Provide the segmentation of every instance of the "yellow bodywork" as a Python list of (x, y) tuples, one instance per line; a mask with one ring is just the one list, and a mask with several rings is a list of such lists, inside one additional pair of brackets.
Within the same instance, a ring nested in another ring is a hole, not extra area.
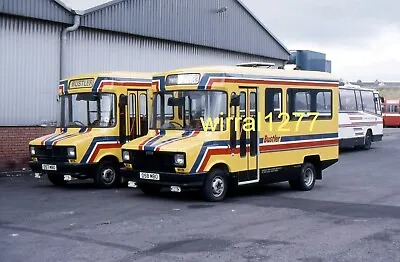
[[(67, 160), (71, 164), (90, 164), (97, 163), (107, 156), (112, 156), (120, 162), (122, 162), (121, 155), (121, 145), (119, 137), (120, 133), (120, 109), (118, 105), (120, 95), (128, 95), (131, 90), (141, 90), (146, 94), (151, 85), (151, 80), (153, 73), (135, 72), (109, 72), (107, 73), (99, 73), (84, 75), (73, 77), (60, 81), (59, 90), (59, 95), (87, 93), (108, 93), (115, 94), (116, 100), (115, 106), (116, 112), (116, 117), (114, 126), (110, 127), (58, 127), (54, 133), (30, 141), (29, 145), (37, 148), (72, 147), (76, 147), (76, 158)], [(130, 131), (129, 120), (129, 112), (126, 116), (126, 130)], [(40, 161), (40, 158), (33, 156), (32, 161)]]
[[(262, 173), (268, 173), (271, 169), (302, 164), (307, 156), (316, 156), (322, 161), (338, 161), (338, 111), (339, 107), (338, 88), (339, 81), (329, 73), (304, 71), (287, 71), (279, 69), (270, 69), (235, 67), (205, 67), (201, 68), (192, 68), (172, 71), (153, 76), (152, 94), (161, 91), (199, 90), (222, 91), (227, 93), (228, 104), (232, 93), (238, 94), (247, 87), (249, 92), (253, 91), (258, 93), (259, 111), (259, 144), (258, 167)], [(186, 154), (186, 168), (175, 168), (176, 173), (183, 174), (193, 174), (207, 172), (217, 165), (226, 167), (231, 173), (249, 170), (255, 170), (257, 166), (256, 156), (249, 156), (241, 157), (239, 148), (232, 149), (229, 145), (230, 137), (229, 127), (222, 131), (164, 130), (150, 130), (146, 136), (134, 140), (124, 145), (122, 150), (137, 150), (182, 153)], [(288, 112), (287, 97), (288, 88), (299, 88), (332, 91), (331, 110), (331, 119), (317, 119), (311, 131), (310, 130), (311, 120), (304, 120), (297, 125), (297, 121), (290, 121), (280, 129), (281, 122), (272, 122), (272, 132), (265, 119), (265, 91), (272, 88), (282, 88), (282, 112)], [(188, 74), (186, 73), (200, 73), (200, 83), (193, 85), (166, 85), (165, 80), (168, 75)], [(236, 139), (239, 143), (240, 132), (236, 132)], [(231, 108), (228, 107), (227, 112), (231, 116)], [(238, 106), (235, 114), (240, 115)], [(128, 168), (133, 166), (130, 164), (125, 164)], [(139, 170), (151, 172), (153, 170)], [(178, 119), (174, 121), (184, 121)]]

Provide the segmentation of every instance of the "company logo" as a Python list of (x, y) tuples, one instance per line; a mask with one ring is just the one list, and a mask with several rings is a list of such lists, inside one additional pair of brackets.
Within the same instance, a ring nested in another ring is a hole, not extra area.
[(94, 79), (79, 79), (77, 80), (71, 80), (69, 84), (69, 88), (71, 89), (78, 88), (91, 88), (94, 84)]

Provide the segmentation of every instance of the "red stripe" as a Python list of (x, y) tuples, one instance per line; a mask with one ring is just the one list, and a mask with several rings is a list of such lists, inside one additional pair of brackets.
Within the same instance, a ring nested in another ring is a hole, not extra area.
[(240, 149), (238, 148), (237, 148), (234, 150), (232, 150), (228, 148), (219, 148), (215, 149), (210, 149), (208, 150), (204, 159), (199, 169), (199, 172), (205, 171), (204, 170), (211, 156), (222, 155), (227, 155), (232, 153), (232, 151), (236, 154), (238, 154)]
[(211, 87), (214, 83), (221, 82), (233, 83), (244, 84), (273, 84), (282, 85), (303, 86), (315, 86), (334, 87), (338, 87), (338, 84), (332, 83), (324, 83), (304, 82), (295, 82), (280, 80), (281, 81), (261, 80), (241, 79), (237, 79), (225, 78), (219, 79), (211, 78), (208, 83), (206, 87), (206, 89), (211, 89)]
[(197, 136), (200, 132), (201, 131), (195, 131), (194, 134), (190, 135), (191, 136), (183, 137), (181, 138), (176, 140), (170, 141), (160, 146), (157, 146), (155, 151), (160, 151), (161, 147), (175, 142), (181, 141), (185, 139)]
[(48, 135), (41, 141), (41, 145), (44, 145), (45, 140), (46, 140), (51, 137), (55, 135), (54, 133), (49, 135)]
[(54, 142), (53, 144), (54, 146), (59, 142), (65, 140), (65, 139), (75, 137), (79, 135), (86, 134), (90, 132), (91, 132), (92, 128), (88, 128), (85, 132), (81, 133), (71, 134), (66, 136), (59, 140)]
[[(145, 140), (140, 144), (139, 144), (138, 148), (139, 150), (143, 150), (144, 145), (150, 140), (155, 137), (150, 136), (152, 137), (150, 137)], [(156, 130), (156, 136), (159, 135), (160, 131), (159, 133), (159, 130)]]
[(378, 122), (362, 122), (356, 123), (346, 124), (342, 124), (338, 126), (341, 127), (350, 127), (367, 126), (369, 125), (374, 126), (379, 124), (383, 124), (383, 122), (382, 121)]
[[(301, 142), (288, 144), (284, 144), (268, 145), (260, 146), (260, 151), (265, 150), (264, 152), (271, 151), (285, 150), (305, 148), (305, 147), (328, 146), (338, 146), (338, 141), (340, 140), (336, 139), (335, 140), (315, 141), (305, 142)], [(206, 156), (203, 161), (199, 169), (199, 172), (203, 172), (211, 156), (222, 155), (227, 155), (232, 153), (232, 150), (228, 148), (218, 148), (216, 149), (209, 149)], [(235, 154), (238, 154), (240, 149), (236, 148), (234, 151)], [(249, 152), (249, 147), (247, 147), (245, 151)]]
[(96, 145), (96, 147), (94, 151), (94, 152), (89, 160), (89, 163), (92, 163), (95, 159), (98, 153), (101, 149), (105, 149), (120, 148), (121, 146), (121, 144), (98, 144), (100, 145)]
[(154, 84), (156, 87), (157, 92), (160, 91), (159, 82), (160, 81), (153, 81), (152, 84)]
[(301, 142), (286, 144), (278, 144), (264, 145), (260, 147), (260, 151), (265, 152), (270, 151), (285, 150), (301, 148), (308, 147), (325, 146), (332, 145), (337, 145), (338, 143), (338, 139), (334, 139), (336, 140), (313, 141), (305, 142)]
[(350, 117), (350, 120), (361, 120), (364, 118), (360, 117)]

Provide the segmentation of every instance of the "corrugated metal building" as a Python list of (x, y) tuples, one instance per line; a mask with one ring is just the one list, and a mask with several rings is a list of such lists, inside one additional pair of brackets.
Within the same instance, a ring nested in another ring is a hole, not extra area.
[[(253, 61), (271, 62), (281, 65), (289, 59), (290, 53), (266, 27), (238, 0), (116, 0), (80, 13), (70, 9), (58, 0), (1, 0), (0, 5), (0, 79), (0, 102), (2, 109), (0, 116), (0, 126), (32, 126), (58, 121), (57, 86), (60, 78), (97, 71), (163, 71), (186, 66), (228, 64)], [(62, 31), (74, 25), (76, 30), (65, 34), (66, 38), (62, 40)]]
[(241, 62), (256, 61), (274, 62), (280, 64), (289, 59), (289, 52), (252, 14), (239, 0), (180, 0), (123, 0), (113, 1), (98, 7), (88, 10), (82, 14), (78, 30), (67, 34), (67, 44), (63, 47), (65, 52), (64, 61), (63, 76), (60, 76), (60, 36), (63, 29), (72, 25), (74, 21), (74, 12), (60, 2), (51, 0), (3, 0), (0, 4), (0, 55), (2, 62), (0, 66), (0, 76), (2, 80), (0, 91), (0, 103), (4, 110), (0, 116), (0, 126), (36, 125), (46, 121), (57, 121), (56, 107), (57, 83), (60, 78), (68, 76), (96, 71), (120, 70), (137, 71), (161, 71), (185, 66), (219, 64), (233, 64)]

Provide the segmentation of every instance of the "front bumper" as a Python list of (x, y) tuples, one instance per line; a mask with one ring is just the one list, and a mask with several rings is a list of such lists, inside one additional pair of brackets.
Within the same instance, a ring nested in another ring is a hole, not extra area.
[[(131, 181), (136, 182), (140, 187), (140, 184), (152, 184), (159, 185), (167, 187), (172, 186), (178, 186), (182, 188), (199, 188), (203, 186), (206, 175), (206, 173), (184, 174), (169, 173), (159, 172), (151, 172), (159, 174), (160, 180), (149, 180), (140, 178), (140, 171), (127, 168), (121, 168), (120, 172), (123, 182)], [(142, 170), (146, 173), (147, 171)]]
[[(29, 166), (32, 170), (35, 173), (58, 174), (62, 175), (66, 174), (70, 174), (74, 176), (75, 177), (93, 177), (96, 173), (92, 171), (94, 171), (96, 167), (96, 163), (84, 164), (73, 164), (62, 162), (54, 162), (30, 161)], [(56, 165), (57, 166), (57, 170), (51, 171), (42, 169), (42, 164)]]

